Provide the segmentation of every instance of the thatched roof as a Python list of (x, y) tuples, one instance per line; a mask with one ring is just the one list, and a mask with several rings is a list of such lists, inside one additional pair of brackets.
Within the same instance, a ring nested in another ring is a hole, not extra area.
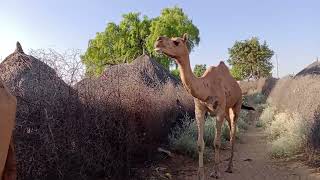
[[(126, 78), (131, 78), (126, 80), (130, 81), (139, 79), (143, 81), (144, 84), (151, 87), (159, 86), (161, 84), (168, 83), (172, 83), (176, 85), (181, 82), (175, 77), (166, 69), (155, 60), (146, 55), (140, 56), (131, 63), (120, 64), (107, 67), (103, 73), (98, 79), (105, 79), (109, 80), (113, 79), (117, 77), (121, 79)], [(86, 78), (79, 82), (76, 86), (78, 86), (87, 81), (91, 81), (98, 78)]]
[[(16, 50), (6, 58), (0, 65), (0, 76), (7, 85), (10, 90), (17, 98), (18, 102), (17, 106), (16, 125), (14, 135), (18, 166), (18, 175), (19, 179), (27, 179), (48, 178), (48, 172), (55, 172), (51, 169), (56, 165), (52, 165), (66, 159), (60, 157), (56, 159), (59, 150), (68, 152), (67, 147), (71, 140), (73, 130), (67, 129), (69, 125), (73, 123), (77, 117), (77, 100), (75, 91), (60, 79), (54, 70), (44, 63), (37, 59), (24, 53), (22, 47), (18, 41)], [(67, 139), (68, 135), (71, 138)]]
[(294, 76), (296, 77), (310, 75), (320, 75), (320, 62), (318, 61), (317, 61), (313, 62), (313, 63), (309, 65), (301, 71)]
[(114, 107), (120, 107), (125, 109), (126, 113), (129, 113), (127, 120), (130, 128), (134, 129), (138, 136), (144, 133), (143, 137), (137, 138), (136, 143), (141, 143), (141, 146), (135, 146), (143, 148), (143, 144), (153, 147), (158, 146), (166, 140), (171, 127), (187, 112), (193, 114), (193, 99), (184, 89), (177, 79), (170, 74), (170, 72), (165, 69), (158, 63), (150, 57), (144, 55), (139, 57), (130, 64), (120, 64), (106, 68), (104, 72), (100, 77), (88, 78), (83, 80), (74, 86), (78, 91), (80, 98), (84, 104), (90, 104), (94, 105), (98, 102), (104, 104), (108, 110), (110, 117), (114, 117), (127, 116), (116, 111), (115, 112)]
[[(54, 70), (44, 63), (37, 59), (24, 53), (20, 44), (17, 42), (17, 49), (0, 64), (0, 76), (8, 86), (12, 93), (17, 96), (18, 104), (15, 134), (15, 138), (18, 166), (18, 179), (115, 179), (128, 179), (128, 173), (137, 159), (136, 152), (140, 152), (144, 157), (157, 147), (167, 138), (170, 128), (182, 114), (188, 111), (193, 112), (192, 99), (173, 76), (153, 60), (146, 56), (141, 56), (131, 64), (125, 64), (109, 67), (101, 77), (95, 78), (88, 78), (75, 85), (76, 90), (70, 87), (59, 78)], [(155, 155), (150, 153), (149, 158)]]
[(0, 65), (0, 75), (4, 82), (5, 81), (8, 87), (13, 93), (13, 94), (19, 98), (21, 98), (25, 101), (31, 102), (35, 104), (43, 103), (49, 105), (56, 105), (60, 103), (60, 98), (68, 97), (70, 95), (71, 91), (70, 87), (60, 78), (57, 75), (55, 71), (46, 64), (39, 60), (35, 58), (24, 53), (22, 48), (19, 42), (17, 42), (17, 46), (15, 51), (6, 58), (4, 60)]
[[(169, 82), (171, 83), (178, 84), (180, 81), (176, 78), (166, 69), (155, 60), (146, 55), (142, 55), (136, 59), (131, 63), (132, 69), (135, 72), (139, 72), (140, 77), (142, 78), (147, 85), (155, 86), (159, 83), (165, 83)], [(106, 75), (108, 71), (110, 74), (111, 69), (107, 69), (105, 75)], [(139, 69), (139, 71), (136, 70)]]
[[(180, 97), (178, 91), (184, 95), (187, 95), (187, 93), (177, 79), (171, 75), (169, 71), (164, 68), (158, 63), (147, 55), (142, 55), (129, 64), (121, 64), (107, 67), (104, 72), (100, 77), (88, 78), (81, 81), (74, 86), (78, 91), (80, 97), (96, 96), (96, 101), (102, 100), (103, 102), (108, 101), (118, 103), (120, 99), (122, 102), (121, 106), (129, 106), (128, 104), (132, 103), (133, 98), (148, 98), (153, 99), (153, 93), (160, 93), (164, 86), (168, 85), (172, 85), (172, 94), (170, 94), (176, 98), (170, 100), (175, 102), (179, 101), (183, 102), (185, 97)], [(187, 96), (188, 100), (192, 100), (191, 96)], [(133, 112), (135, 108), (130, 106)]]

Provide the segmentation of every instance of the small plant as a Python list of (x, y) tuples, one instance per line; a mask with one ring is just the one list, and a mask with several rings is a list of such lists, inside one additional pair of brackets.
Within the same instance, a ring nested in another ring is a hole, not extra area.
[[(197, 125), (195, 120), (190, 118), (187, 114), (182, 121), (181, 125), (174, 128), (169, 136), (169, 142), (171, 149), (182, 154), (188, 155), (193, 158), (197, 158), (198, 153), (197, 146), (197, 140), (198, 134)], [(216, 119), (209, 116), (205, 121), (204, 134), (204, 141), (206, 146), (210, 148), (209, 151), (213, 148), (215, 133)], [(236, 137), (239, 138), (239, 134), (244, 131), (248, 128), (247, 119), (247, 112), (242, 111), (238, 120), (237, 125), (237, 130)], [(221, 136), (221, 142), (224, 143), (228, 142), (230, 138), (230, 133), (227, 121), (226, 120), (222, 127)], [(206, 147), (205, 155), (208, 149)]]
[(271, 142), (271, 153), (272, 157), (277, 158), (288, 157), (298, 152), (298, 149), (300, 149), (300, 144), (295, 144), (298, 142), (292, 138), (288, 136), (282, 136), (275, 140), (276, 141)]
[(256, 124), (256, 127), (259, 128), (263, 127), (265, 125), (260, 121), (259, 120)]
[(266, 99), (266, 96), (261, 93), (257, 93), (253, 95), (253, 102), (256, 104), (261, 104), (265, 103)]
[(276, 158), (283, 157), (288, 157), (301, 151), (306, 141), (307, 136), (309, 127), (307, 121), (300, 116), (296, 113), (283, 112), (275, 115), (269, 126), (267, 126), (266, 130), (268, 133), (269, 138), (271, 142), (271, 155)]
[(274, 119), (275, 113), (276, 113), (276, 109), (273, 107), (269, 105), (263, 110), (263, 111), (261, 115), (260, 116), (258, 123), (257, 121), (257, 126), (260, 127), (266, 128), (267, 126), (271, 124), (271, 123)]
[(243, 102), (246, 104), (248, 101), (248, 99), (252, 99), (254, 104), (258, 105), (259, 104), (264, 104), (266, 102), (267, 98), (264, 94), (260, 93), (255, 93), (244, 97)]
[(271, 122), (270, 126), (268, 126), (266, 130), (268, 132), (270, 140), (275, 140), (287, 133), (288, 133), (288, 125), (289, 127), (290, 123), (293, 123), (291, 118), (289, 114), (290, 113), (279, 113), (274, 116), (274, 120), (272, 121)]
[(181, 125), (174, 128), (169, 136), (169, 139), (170, 147), (174, 150), (184, 154), (188, 155), (194, 158), (197, 153), (197, 142), (196, 144), (197, 138), (197, 129), (196, 122), (187, 115), (186, 114)]

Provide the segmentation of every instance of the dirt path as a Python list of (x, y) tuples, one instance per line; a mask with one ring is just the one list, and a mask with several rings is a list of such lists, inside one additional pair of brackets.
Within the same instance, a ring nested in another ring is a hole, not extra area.
[[(267, 143), (266, 136), (261, 128), (257, 128), (253, 125), (251, 125), (246, 133), (241, 136), (241, 140), (237, 142), (234, 163), (234, 171), (232, 174), (224, 172), (227, 166), (227, 161), (222, 161), (220, 165), (222, 176), (220, 179), (227, 180), (303, 180), (320, 179), (320, 175), (313, 173), (300, 163), (289, 163), (272, 161), (268, 155), (269, 147)], [(161, 178), (161, 176), (156, 177), (156, 174), (160, 174), (165, 175), (166, 171), (172, 179), (183, 180), (197, 180), (197, 161), (190, 159), (186, 159), (186, 157), (177, 155), (173, 158), (171, 158), (162, 163), (158, 164), (156, 169), (157, 173), (153, 174), (150, 179), (166, 179), (165, 177)], [(209, 162), (205, 163), (205, 172), (207, 176), (207, 179), (213, 179), (208, 176), (213, 168), (213, 161), (209, 157)], [(229, 150), (222, 150), (222, 160), (226, 159), (229, 155)]]

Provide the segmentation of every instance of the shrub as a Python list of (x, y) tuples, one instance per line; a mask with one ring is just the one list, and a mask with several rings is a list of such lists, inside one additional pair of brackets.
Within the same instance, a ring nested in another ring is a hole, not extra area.
[(266, 96), (261, 93), (262, 92), (259, 92), (255, 93), (245, 96), (243, 101), (244, 103), (248, 103), (248, 99), (252, 100), (252, 103), (256, 104), (256, 105), (265, 103), (266, 99)]
[(196, 122), (187, 115), (186, 115), (183, 120), (182, 124), (181, 125), (174, 128), (169, 136), (169, 144), (173, 150), (180, 152), (184, 154), (189, 155), (192, 157), (196, 154), (197, 154), (197, 143), (196, 145), (197, 137), (197, 129)]
[(271, 143), (271, 153), (272, 157), (276, 158), (287, 157), (297, 153), (301, 148), (300, 144), (295, 144), (297, 143), (295, 139), (291, 137), (287, 136), (281, 136), (281, 137), (277, 139)]
[[(320, 87), (319, 83), (320, 77), (318, 76), (307, 75), (305, 76), (298, 76), (294, 77), (290, 76), (278, 80), (275, 86), (271, 92), (267, 100), (270, 105), (279, 112), (285, 112), (293, 114), (299, 114), (301, 118), (289, 123), (300, 123), (299, 120), (303, 125), (302, 131), (308, 130), (303, 135), (307, 135), (308, 139), (305, 139), (303, 143), (305, 145), (308, 143), (308, 146), (304, 146), (308, 150), (315, 151), (319, 146), (318, 140), (320, 136), (317, 129), (320, 129), (317, 116), (317, 112), (319, 111), (320, 103), (320, 92), (319, 94)], [(308, 159), (312, 161), (313, 156)]]
[(266, 96), (261, 93), (256, 93), (253, 97), (253, 102), (256, 104), (261, 104), (265, 103), (266, 99)]
[(264, 128), (269, 125), (270, 125), (274, 118), (276, 112), (275, 108), (269, 105), (263, 110), (263, 111), (261, 115), (260, 116), (258, 123), (257, 121), (257, 126), (260, 127), (264, 127)]
[(273, 120), (266, 130), (267, 130), (269, 137), (271, 141), (271, 155), (274, 157), (287, 157), (301, 151), (306, 141), (309, 128), (308, 123), (299, 114), (295, 113), (283, 112), (275, 115)]
[(274, 116), (274, 120), (272, 122), (271, 120), (270, 126), (267, 127), (267, 131), (271, 140), (274, 140), (280, 137), (280, 135), (287, 133), (287, 126), (291, 123), (290, 121), (290, 117), (288, 113), (279, 113)]
[(318, 151), (320, 150), (320, 137), (319, 139), (320, 135), (320, 107), (319, 107), (314, 117), (314, 123), (311, 128), (310, 130), (309, 139), (308, 137), (309, 143), (310, 144), (311, 144), (314, 149)]
[[(197, 125), (195, 120), (186, 115), (182, 120), (182, 124), (174, 128), (169, 136), (169, 144), (171, 149), (179, 153), (187, 155), (191, 157), (196, 158), (198, 154), (197, 147), (197, 140), (198, 134)], [(215, 128), (216, 122), (215, 118), (209, 117), (205, 120), (204, 131), (204, 142), (207, 147), (213, 148), (214, 139), (215, 135)], [(244, 131), (248, 129), (247, 118), (248, 113), (244, 111), (241, 111), (240, 116), (237, 123), (237, 130), (236, 137), (239, 138), (239, 134)], [(226, 120), (222, 126), (221, 135), (221, 142), (225, 143), (230, 140), (230, 135), (228, 124)], [(205, 151), (205, 155), (206, 153), (208, 151)]]

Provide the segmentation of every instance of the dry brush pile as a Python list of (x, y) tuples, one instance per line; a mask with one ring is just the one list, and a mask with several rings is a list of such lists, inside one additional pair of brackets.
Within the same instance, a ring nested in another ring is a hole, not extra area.
[(271, 92), (277, 82), (278, 79), (271, 77), (267, 77), (269, 78), (261, 78), (257, 80), (251, 81), (240, 81), (239, 84), (241, 88), (243, 94), (250, 94), (261, 93), (266, 96), (268, 96)]
[(267, 101), (269, 105), (264, 111), (260, 118), (268, 133), (269, 133), (272, 147), (272, 155), (276, 157), (288, 157), (294, 154), (306, 151), (310, 161), (317, 161), (315, 154), (319, 151), (320, 143), (320, 121), (319, 113), (320, 111), (320, 76), (318, 75), (320, 71), (319, 63), (315, 62), (303, 70), (295, 76), (288, 76), (280, 79), (273, 88), (269, 96)]
[(1, 76), (18, 100), (17, 120), (14, 137), (16, 147), (18, 166), (18, 179), (124, 179), (133, 173), (132, 169), (139, 163), (151, 159), (156, 148), (166, 142), (170, 128), (187, 112), (193, 112), (193, 103), (192, 99), (174, 78), (158, 64), (147, 56), (140, 57), (131, 64), (119, 65), (107, 68), (102, 77), (84, 79), (73, 87), (68, 86), (56, 73), (52, 68), (34, 57), (25, 54), (18, 43), (17, 50), (6, 58), (0, 65)]
[(76, 122), (78, 114), (77, 100), (75, 91), (63, 82), (50, 67), (39, 60), (25, 54), (18, 43), (17, 48), (15, 52), (8, 56), (0, 65), (0, 70), (1, 76), (13, 94), (17, 97), (18, 103), (17, 109), (16, 124), (14, 135), (18, 165), (18, 175), (19, 179), (58, 179), (64, 176), (63, 173), (71, 169), (71, 163), (67, 161), (72, 155), (72, 143), (75, 135), (74, 130), (70, 128), (71, 124)]

